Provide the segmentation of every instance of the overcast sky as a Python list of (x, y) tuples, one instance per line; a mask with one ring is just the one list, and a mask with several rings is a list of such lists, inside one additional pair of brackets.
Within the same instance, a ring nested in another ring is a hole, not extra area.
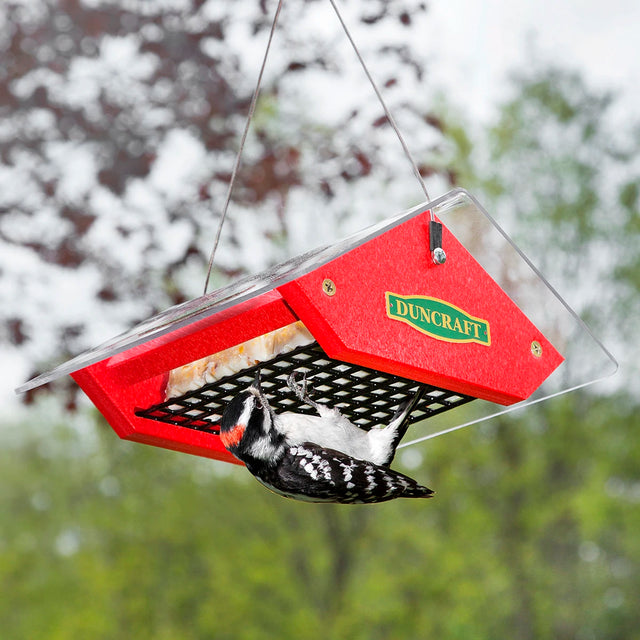
[(432, 0), (429, 4), (434, 43), (437, 50), (437, 68), (431, 69), (440, 84), (445, 84), (457, 102), (463, 100), (476, 118), (486, 119), (496, 98), (504, 89), (504, 78), (510, 69), (520, 67), (530, 59), (531, 42), (543, 60), (581, 69), (592, 83), (599, 87), (623, 90), (626, 106), (637, 113), (640, 102), (640, 53), (637, 46), (640, 36), (640, 0), (526, 0)]

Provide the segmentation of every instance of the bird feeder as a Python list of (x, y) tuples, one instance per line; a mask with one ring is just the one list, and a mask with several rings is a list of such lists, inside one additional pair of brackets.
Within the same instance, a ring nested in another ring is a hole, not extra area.
[[(314, 401), (331, 405), (363, 429), (388, 423), (400, 404), (411, 399), (410, 423), (453, 414), (473, 400), (495, 407), (517, 407), (584, 386), (617, 371), (617, 362), (493, 220), (466, 191), (458, 189), (328, 247), (314, 250), (269, 270), (170, 309), (110, 341), (22, 385), (17, 392), (29, 390), (70, 373), (121, 438), (236, 463), (219, 439), (219, 423), (226, 404), (240, 391), (252, 383), (259, 369), (263, 390), (276, 411), (313, 412), (288, 386), (290, 374), (304, 372)], [(282, 2), (278, 3), (221, 220), (224, 220)], [(332, 5), (426, 194), (418, 169), (333, 0)], [(464, 416), (463, 423), (427, 437), (475, 423)], [(481, 411), (486, 419), (497, 412), (492, 408)]]
[(333, 246), (312, 251), (265, 272), (165, 311), (125, 334), (22, 386), (22, 392), (69, 372), (121, 438), (235, 463), (217, 435), (223, 408), (236, 393), (249, 385), (260, 368), (263, 388), (276, 411), (313, 412), (287, 387), (287, 379), (292, 372), (305, 372), (313, 399), (336, 407), (362, 428), (387, 423), (399, 404), (409, 398), (416, 399), (408, 420), (418, 422), (478, 399), (509, 406), (528, 399), (563, 361), (564, 357), (438, 217), (452, 208), (479, 206), (464, 190), (456, 190), (439, 199), (383, 222)]

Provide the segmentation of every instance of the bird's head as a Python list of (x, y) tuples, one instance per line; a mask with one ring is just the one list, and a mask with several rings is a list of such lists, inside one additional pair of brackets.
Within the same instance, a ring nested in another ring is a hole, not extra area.
[(267, 450), (266, 442), (270, 441), (273, 435), (273, 427), (274, 413), (262, 391), (260, 384), (259, 371), (254, 382), (250, 387), (235, 396), (225, 409), (222, 417), (220, 429), (220, 437), (226, 449), (241, 460), (246, 462), (246, 457), (259, 458), (265, 458), (273, 454)]

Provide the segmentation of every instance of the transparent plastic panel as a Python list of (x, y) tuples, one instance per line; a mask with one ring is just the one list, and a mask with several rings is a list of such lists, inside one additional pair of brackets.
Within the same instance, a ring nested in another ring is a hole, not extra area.
[(433, 202), (432, 208), (435, 214), (564, 357), (564, 361), (526, 401), (506, 407), (478, 399), (466, 407), (451, 411), (429, 420), (412, 430), (413, 439), (408, 439), (400, 447), (406, 447), (426, 440), (527, 406), (592, 384), (615, 374), (618, 368), (616, 360), (560, 295), (472, 195), (460, 189), (448, 193), (444, 200)]
[[(457, 189), (429, 203), (420, 205), (395, 217), (373, 226), (329, 247), (320, 248), (295, 258), (266, 271), (172, 308), (142, 323), (131, 330), (97, 347), (22, 385), (16, 392), (24, 392), (139, 345), (261, 294), (309, 272), (323, 264), (429, 209), (435, 214), (566, 359), (528, 400), (508, 408), (485, 401), (474, 401), (472, 423), (585, 386), (615, 373), (618, 365), (613, 357), (477, 201), (464, 190)], [(469, 421), (469, 408), (453, 409), (411, 430), (418, 437), (404, 446), (465, 426)]]
[[(56, 379), (111, 357), (139, 345), (258, 296), (307, 273), (424, 211), (430, 205), (422, 204), (387, 220), (367, 228), (331, 246), (318, 248), (284, 262), (256, 275), (250, 276), (200, 297), (175, 306), (137, 325), (133, 328), (96, 347), (81, 354), (50, 371), (36, 377), (17, 388), (15, 393), (22, 393), (46, 384)], [(433, 202), (437, 203), (447, 199), (446, 195)]]

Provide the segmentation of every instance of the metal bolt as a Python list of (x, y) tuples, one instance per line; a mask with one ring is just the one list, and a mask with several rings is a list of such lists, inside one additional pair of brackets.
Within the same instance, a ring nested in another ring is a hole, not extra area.
[(537, 341), (533, 341), (531, 344), (531, 353), (532, 353), (534, 357), (539, 358), (542, 356), (542, 345)]
[(325, 294), (329, 296), (334, 296), (337, 290), (335, 283), (330, 279), (324, 279), (322, 284), (322, 288)]
[(433, 254), (433, 262), (436, 264), (444, 264), (446, 261), (446, 254), (445, 252), (442, 248), (438, 247), (434, 249)]

